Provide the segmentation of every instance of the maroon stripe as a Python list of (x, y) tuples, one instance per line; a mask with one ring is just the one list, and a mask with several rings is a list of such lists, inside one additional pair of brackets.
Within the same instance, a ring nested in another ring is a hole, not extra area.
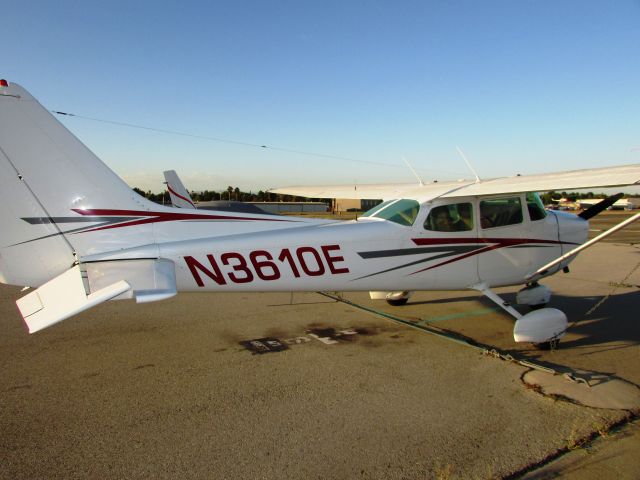
[(425, 271), (458, 261), (479, 254), (496, 249), (502, 247), (499, 245), (494, 245), (490, 246), (484, 247), (473, 251), (454, 258), (423, 269), (417, 271), (412, 273), (411, 275)]
[[(241, 217), (226, 215), (217, 215), (197, 213), (155, 212), (151, 212), (131, 210), (91, 209), (71, 209), (75, 212), (84, 216), (107, 216), (111, 215), (118, 216), (130, 216), (135, 217), (128, 221), (87, 229), (80, 233), (132, 226), (150, 223), (156, 223), (173, 221), (208, 220), (239, 221), (261, 221), (284, 222), (295, 222), (295, 220), (268, 218)], [(147, 217), (141, 219), (140, 217)]]
[(170, 184), (167, 183), (167, 187), (170, 193), (187, 202), (193, 206), (195, 208), (196, 208), (194, 203), (193, 203), (191, 199), (185, 197), (176, 192), (171, 188)]
[(425, 268), (412, 273), (411, 275), (432, 269), (461, 260), (469, 257), (500, 248), (528, 244), (553, 244), (560, 245), (565, 244), (578, 245), (573, 242), (564, 242), (544, 239), (514, 238), (485, 238), (480, 237), (476, 238), (441, 238), (443, 239), (428, 238), (412, 239), (415, 244), (420, 245), (436, 245), (461, 243), (466, 244), (470, 243), (485, 244), (494, 244), (482, 247), (462, 255)]
[(476, 237), (470, 238), (425, 238), (411, 239), (417, 245), (432, 245), (453, 244), (460, 243), (464, 244), (473, 243), (496, 243), (502, 246), (508, 246), (519, 245), (528, 243), (557, 244), (570, 244), (574, 245), (577, 243), (542, 239), (518, 238), (490, 238)]

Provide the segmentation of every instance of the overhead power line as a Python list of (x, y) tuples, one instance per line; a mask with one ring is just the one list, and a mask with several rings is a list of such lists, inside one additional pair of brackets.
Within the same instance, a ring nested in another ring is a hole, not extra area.
[[(254, 148), (266, 149), (295, 154), (340, 160), (378, 166), (391, 167), (395, 168), (404, 167), (400, 164), (394, 164), (364, 160), (322, 153), (304, 151), (282, 147), (234, 140), (218, 137), (201, 135), (178, 131), (158, 128), (118, 121), (97, 118), (66, 112), (51, 110), (52, 113), (63, 116), (71, 117), (119, 126), (146, 130), (160, 133), (187, 137)], [(459, 175), (459, 172), (454, 172), (430, 169), (429, 171)]]

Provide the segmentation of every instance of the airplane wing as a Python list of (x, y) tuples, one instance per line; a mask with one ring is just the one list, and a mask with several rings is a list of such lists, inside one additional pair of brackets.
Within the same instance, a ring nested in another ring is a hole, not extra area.
[(284, 187), (270, 190), (269, 192), (315, 198), (374, 199), (388, 199), (405, 197), (426, 200), (439, 197), (453, 197), (560, 190), (571, 190), (589, 188), (600, 188), (640, 184), (640, 164), (618, 166), (531, 175), (521, 175), (484, 180), (478, 182), (471, 180), (452, 182), (436, 182), (422, 185), (416, 184), (325, 185)]
[(459, 191), (453, 192), (446, 196), (453, 197), (458, 196), (532, 192), (541, 192), (555, 190), (572, 190), (590, 188), (604, 188), (640, 184), (640, 164), (578, 170), (543, 174), (508, 177), (487, 180), (472, 184)]
[(271, 193), (291, 195), (310, 198), (368, 199), (381, 199), (385, 200), (396, 198), (419, 196), (440, 196), (450, 191), (472, 183), (472, 181), (464, 181), (460, 182), (436, 182), (422, 185), (415, 183), (383, 184), (337, 185), (293, 186), (270, 189)]

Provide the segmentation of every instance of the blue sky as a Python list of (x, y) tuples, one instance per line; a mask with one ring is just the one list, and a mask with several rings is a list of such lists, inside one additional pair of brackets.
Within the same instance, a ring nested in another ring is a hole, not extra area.
[(158, 133), (75, 118), (61, 118), (64, 124), (130, 184), (160, 192), (162, 169), (176, 169), (189, 189), (221, 189), (230, 184), (248, 190), (303, 183), (413, 181), (412, 175), (401, 159), (405, 157), (426, 180), (463, 178), (470, 175), (455, 148), (459, 144), (483, 178), (640, 162), (640, 0), (598, 1), (365, 1), (102, 2), (63, 1), (29, 2), (2, 9), (0, 23), (3, 41), (0, 77), (22, 84), (47, 108), (98, 118), (199, 135), (351, 159), (344, 160)]

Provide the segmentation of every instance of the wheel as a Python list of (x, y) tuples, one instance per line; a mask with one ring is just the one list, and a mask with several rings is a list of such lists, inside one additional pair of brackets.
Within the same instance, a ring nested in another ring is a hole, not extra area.
[(553, 350), (557, 348), (559, 341), (559, 339), (555, 339), (545, 342), (537, 343), (533, 344), (535, 348), (539, 350), (546, 351)]
[(394, 306), (402, 306), (408, 303), (408, 298), (401, 298), (399, 299), (388, 299), (386, 300), (389, 305)]
[(529, 305), (530, 310), (537, 310), (543, 308), (544, 308), (549, 304), (545, 303), (540, 303), (542, 304), (533, 305)]

